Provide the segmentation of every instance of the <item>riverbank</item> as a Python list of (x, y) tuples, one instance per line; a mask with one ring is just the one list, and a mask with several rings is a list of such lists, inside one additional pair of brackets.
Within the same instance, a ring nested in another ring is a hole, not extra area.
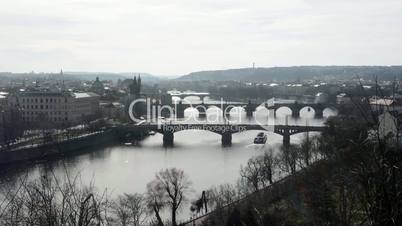
[(94, 147), (98, 147), (113, 144), (118, 142), (119, 138), (116, 133), (114, 129), (109, 129), (97, 132), (78, 137), (75, 138), (57, 142), (48, 143), (41, 145), (27, 147), (14, 150), (4, 151), (0, 152), (0, 166), (9, 165), (29, 161), (42, 160), (55, 157), (62, 156), (72, 155), (81, 150)]

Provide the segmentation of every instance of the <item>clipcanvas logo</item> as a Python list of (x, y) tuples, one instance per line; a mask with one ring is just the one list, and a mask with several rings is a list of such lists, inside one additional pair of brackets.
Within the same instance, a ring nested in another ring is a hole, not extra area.
[[(201, 104), (195, 104), (185, 99), (168, 105), (160, 105), (156, 99), (148, 98), (139, 98), (131, 102), (128, 109), (129, 118), (136, 124), (149, 123), (157, 124), (160, 130), (163, 126), (174, 126), (171, 124), (190, 124), (221, 125), (225, 124), (230, 125), (253, 124), (257, 124), (264, 130), (273, 131), (275, 120), (273, 116), (273, 112), (269, 112), (269, 117), (256, 117), (260, 114), (256, 108), (253, 115), (254, 116), (246, 118), (242, 113), (247, 104), (242, 105), (236, 104), (231, 104), (221, 99), (219, 103), (209, 104), (199, 103)], [(204, 118), (196, 114), (192, 114), (184, 116), (184, 110), (187, 109), (195, 109), (204, 114)], [(178, 111), (182, 111), (183, 117), (178, 117)], [(211, 113), (212, 106), (217, 111)], [(138, 109), (145, 110), (145, 112), (138, 112)], [(170, 116), (166, 118), (162, 116), (166, 114)]]

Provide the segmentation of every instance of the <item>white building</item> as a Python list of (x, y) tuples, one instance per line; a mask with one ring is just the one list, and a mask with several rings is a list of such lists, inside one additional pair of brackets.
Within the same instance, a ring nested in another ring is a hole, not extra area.
[(402, 104), (396, 100), (383, 98), (373, 97), (374, 98), (370, 98), (369, 103), (371, 107), (372, 110), (378, 112), (395, 111), (402, 112)]
[(394, 144), (400, 144), (397, 146), (401, 147), (402, 142), (400, 129), (401, 125), (400, 120), (400, 115), (396, 112), (391, 112), (387, 111), (380, 115), (379, 116), (378, 120), (379, 118), (378, 133), (380, 138), (383, 139), (387, 139), (389, 143), (390, 142)]
[(336, 100), (337, 104), (351, 104), (352, 102), (350, 97), (345, 93), (341, 93), (336, 96)]
[(321, 92), (320, 92), (315, 95), (315, 99), (314, 102), (317, 103), (321, 104), (322, 103), (326, 103), (328, 102), (328, 98), (329, 98), (328, 94)]
[(38, 90), (32, 91), (23, 91), (23, 90), (13, 94), (10, 94), (8, 104), (19, 109), (21, 113), (22, 120), (29, 122), (49, 121), (57, 124), (70, 123), (74, 124), (80, 122), (86, 118), (97, 114), (99, 107), (99, 96), (94, 93), (82, 93), (66, 92), (62, 91), (58, 92), (42, 91)]

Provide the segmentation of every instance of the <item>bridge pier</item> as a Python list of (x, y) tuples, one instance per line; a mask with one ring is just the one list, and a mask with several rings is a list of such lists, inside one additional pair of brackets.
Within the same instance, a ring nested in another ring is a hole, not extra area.
[(246, 109), (246, 116), (248, 117), (252, 117), (253, 115), (253, 113), (254, 111), (250, 109)]
[(184, 109), (177, 109), (176, 112), (176, 117), (179, 118), (184, 118)]
[(295, 118), (299, 118), (300, 116), (300, 109), (298, 108), (294, 108), (290, 109), (292, 110), (292, 117)]
[(175, 107), (175, 112), (176, 118), (184, 118), (184, 112), (185, 108), (181, 101), (178, 103), (180, 104), (176, 104)]
[(318, 118), (323, 118), (323, 109), (315, 109), (315, 117)]
[(288, 131), (286, 132), (282, 135), (283, 137), (283, 146), (288, 147), (290, 146), (290, 135)]
[(164, 131), (163, 134), (163, 146), (166, 147), (173, 147), (174, 141), (174, 133), (169, 131)]
[(247, 118), (248, 117), (252, 117), (253, 116), (253, 112), (256, 110), (256, 106), (255, 108), (251, 103), (251, 102), (250, 100), (245, 108)]
[(271, 117), (276, 118), (276, 111), (277, 109), (267, 107), (266, 109), (268, 110), (268, 116)]
[(222, 146), (224, 147), (231, 146), (232, 142), (232, 133), (228, 131), (226, 133), (225, 131), (222, 135), (221, 142), (222, 142)]

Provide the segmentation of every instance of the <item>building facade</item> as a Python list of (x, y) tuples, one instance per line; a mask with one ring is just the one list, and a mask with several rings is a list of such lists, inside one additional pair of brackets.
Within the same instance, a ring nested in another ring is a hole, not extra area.
[(395, 111), (387, 111), (378, 116), (378, 123), (379, 121), (378, 130), (379, 136), (381, 139), (385, 139), (392, 145), (397, 145), (398, 148), (402, 147), (402, 139), (401, 128), (402, 122), (401, 124), (402, 115), (399, 113)]
[(42, 91), (36, 90), (34, 91), (20, 91), (14, 94), (10, 94), (8, 104), (19, 109), (23, 121), (28, 122), (37, 122), (46, 121), (58, 124), (68, 124), (66, 123), (74, 124), (82, 122), (87, 117), (94, 115), (96, 115), (99, 110), (99, 96), (94, 93), (78, 93), (61, 91), (59, 92)]

